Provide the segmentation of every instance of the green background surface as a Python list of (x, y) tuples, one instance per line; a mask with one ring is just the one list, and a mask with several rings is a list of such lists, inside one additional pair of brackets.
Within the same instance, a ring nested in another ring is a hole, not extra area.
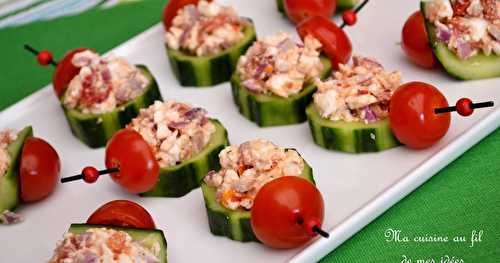
[[(500, 129), (496, 131), (451, 164), (426, 183), (393, 207), (323, 259), (322, 262), (402, 262), (404, 254), (414, 262), (418, 259), (433, 259), (437, 263), (445, 255), (468, 262), (500, 262)], [(50, 82), (53, 69), (38, 66), (34, 57), (26, 53), (22, 47), (25, 42), (42, 49), (50, 49), (58, 59), (68, 49), (80, 46), (92, 47), (101, 52), (105, 52), (150, 27), (159, 21), (165, 0), (147, 0), (103, 10), (95, 9), (73, 17), (65, 17), (50, 21), (39, 22), (21, 27), (0, 30), (0, 43), (2, 58), (0, 80), (1, 85), (0, 108), (1, 110), (34, 92)], [(412, 240), (415, 236), (436, 235), (452, 237), (456, 236), (465, 236), (467, 242), (457, 243), (452, 241), (444, 243), (388, 242), (384, 235), (388, 229), (401, 230), (401, 239), (405, 236)], [(470, 235), (473, 230), (483, 230), (482, 241), (470, 247)], [(372, 176), (384, 176), (379, 173)]]

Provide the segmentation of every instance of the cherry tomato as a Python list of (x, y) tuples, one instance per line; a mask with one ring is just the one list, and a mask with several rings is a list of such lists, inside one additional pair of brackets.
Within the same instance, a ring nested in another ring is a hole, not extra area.
[(284, 0), (284, 8), (287, 15), (290, 20), (297, 24), (310, 17), (317, 16), (321, 16), (329, 18), (335, 13), (337, 0)]
[(285, 176), (271, 181), (262, 187), (257, 194), (253, 205), (251, 217), (251, 226), (257, 238), (266, 245), (276, 248), (290, 248), (297, 247), (307, 242), (317, 234), (313, 231), (313, 227), (320, 227), (322, 223), (324, 214), (324, 206), (322, 197), (318, 189), (310, 182), (302, 178), (294, 176)]
[(64, 93), (70, 81), (78, 74), (79, 74), (80, 68), (74, 66), (71, 61), (73, 57), (76, 53), (88, 50), (87, 48), (76, 48), (66, 53), (64, 57), (59, 61), (53, 75), (53, 86), (57, 96), (60, 98)]
[(390, 118), (391, 128), (394, 134), (399, 141), (411, 148), (419, 149), (430, 147), (442, 138), (448, 130), (450, 125), (450, 113), (434, 113), (434, 109), (439, 108), (448, 107), (448, 103), (445, 97), (438, 89), (431, 85), (420, 82), (410, 82), (401, 86), (396, 90), (391, 98), (390, 107)]
[(153, 219), (147, 210), (140, 205), (134, 202), (125, 200), (115, 200), (105, 204), (96, 210), (87, 220), (87, 224), (100, 225), (106, 225), (144, 229), (156, 229), (155, 224)]
[(315, 16), (305, 20), (297, 26), (297, 31), (303, 40), (307, 35), (311, 35), (317, 39), (322, 43), (322, 49), (331, 60), (335, 69), (338, 69), (338, 64), (344, 64), (348, 62), (351, 56), (352, 50), (351, 42), (345, 32), (327, 18), (319, 16)]
[[(165, 7), (163, 13), (163, 20), (164, 28), (168, 30), (172, 24), (172, 21), (177, 14), (178, 10), (187, 5), (192, 4), (198, 4), (199, 0), (170, 0), (166, 6)], [(211, 0), (207, 1), (211, 3)]]
[(43, 139), (31, 137), (26, 140), (23, 146), (20, 165), (20, 183), (21, 199), (25, 202), (32, 202), (40, 200), (50, 195), (54, 190), (59, 179), (60, 167), (60, 159), (55, 149)]
[(432, 68), (437, 65), (437, 61), (433, 53), (429, 43), (427, 32), (425, 26), (424, 17), (420, 11), (417, 11), (411, 15), (405, 23), (402, 32), (402, 40), (401, 45), (403, 50), (409, 59), (415, 64), (425, 68)]
[(149, 145), (142, 137), (139, 133), (131, 129), (122, 129), (116, 133), (109, 141), (106, 148), (105, 163), (107, 168), (119, 168), (119, 172), (111, 174), (112, 179), (132, 193), (142, 193), (150, 190), (154, 187), (158, 180), (159, 174), (159, 165)]

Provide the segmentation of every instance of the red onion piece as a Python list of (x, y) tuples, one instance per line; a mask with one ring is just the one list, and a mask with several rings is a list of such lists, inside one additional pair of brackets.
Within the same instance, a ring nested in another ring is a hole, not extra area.
[(368, 123), (372, 123), (377, 121), (378, 119), (375, 113), (370, 107), (371, 106), (367, 106), (363, 108), (363, 109), (365, 113), (365, 119)]
[(6, 225), (14, 224), (19, 223), (23, 221), (23, 217), (20, 215), (15, 213), (8, 210), (7, 210), (0, 214), (0, 223)]

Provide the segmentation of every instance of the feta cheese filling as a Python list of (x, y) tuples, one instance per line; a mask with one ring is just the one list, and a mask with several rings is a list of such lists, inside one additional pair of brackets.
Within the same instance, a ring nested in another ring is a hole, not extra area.
[(79, 234), (66, 233), (63, 240), (59, 242), (49, 263), (84, 262), (107, 262), (105, 263), (140, 262), (149, 263), (160, 262), (158, 257), (160, 250), (160, 244), (156, 243), (152, 248), (147, 248), (142, 244), (133, 240), (131, 236), (126, 232), (103, 228), (93, 228)]
[(426, 16), (436, 27), (435, 36), (461, 59), (468, 59), (480, 53), (487, 55), (500, 55), (500, 1), (496, 0), (432, 0), (426, 6)]
[(315, 107), (322, 117), (334, 121), (361, 122), (370, 123), (387, 118), (389, 111), (389, 105), (390, 99), (393, 93), (401, 84), (401, 75), (399, 71), (387, 72), (377, 61), (365, 57), (353, 56), (353, 66), (339, 64), (339, 71), (335, 72), (333, 77), (323, 82), (317, 78), (316, 83), (318, 89), (313, 96)]
[[(2, 179), (6, 174), (10, 166), (12, 159), (8, 151), (9, 145), (16, 140), (18, 136), (18, 132), (11, 129), (6, 129), (0, 132), (0, 186), (2, 183)], [(5, 225), (17, 223), (22, 221), (22, 218), (18, 215), (8, 210), (0, 211), (0, 224), (5, 224)]]
[(179, 164), (183, 161), (190, 159), (203, 150), (210, 140), (212, 135), (215, 131), (215, 127), (207, 116), (207, 112), (204, 109), (173, 101), (163, 102), (157, 101), (147, 109), (141, 109), (139, 114), (127, 127), (140, 133), (142, 136), (151, 147), (161, 167), (169, 167)]
[(15, 224), (22, 222), (24, 219), (22, 216), (16, 213), (12, 212), (8, 210), (4, 210), (4, 211), (0, 213), (0, 224), (4, 225), (8, 225)]
[(215, 2), (200, 1), (197, 5), (190, 4), (178, 10), (177, 14), (174, 18), (171, 26), (166, 34), (166, 42), (168, 47), (175, 50), (180, 50), (189, 54), (199, 56), (209, 56), (223, 51), (233, 46), (239, 42), (244, 38), (243, 30), (250, 23), (246, 20), (238, 16), (233, 8), (219, 5)]
[(250, 47), (246, 54), (240, 57), (237, 66), (237, 70), (240, 76), (242, 86), (255, 93), (270, 93), (285, 98), (299, 93), (304, 88), (304, 83), (320, 76), (323, 68), (320, 58), (321, 43), (313, 37), (308, 35), (304, 40), (304, 44), (299, 44), (292, 40), (289, 34), (283, 32), (276, 35), (270, 36), (257, 41)]
[(78, 109), (83, 113), (100, 114), (113, 111), (118, 107), (134, 99), (142, 94), (148, 85), (149, 81), (140, 70), (123, 58), (112, 56), (102, 57), (90, 50), (86, 50), (75, 54), (71, 62), (76, 67), (81, 68), (79, 74), (74, 77), (69, 84), (62, 103), (67, 107), (73, 109)]
[(9, 168), (12, 158), (8, 152), (8, 148), (11, 143), (17, 139), (17, 137), (18, 133), (16, 131), (9, 129), (5, 129), (7, 130), (0, 131), (0, 182), (1, 184), (1, 179), (5, 176)]
[(304, 168), (304, 161), (300, 155), (294, 150), (290, 149), (286, 150), (264, 139), (256, 139), (244, 143), (240, 145), (230, 145), (220, 152), (219, 156), (221, 168), (219, 172), (212, 171), (208, 173), (204, 180), (208, 185), (217, 189), (216, 194), (217, 201), (226, 208), (234, 210), (240, 208), (248, 210), (252, 208), (254, 199), (258, 191), (267, 183), (274, 179), (284, 176), (300, 176)]

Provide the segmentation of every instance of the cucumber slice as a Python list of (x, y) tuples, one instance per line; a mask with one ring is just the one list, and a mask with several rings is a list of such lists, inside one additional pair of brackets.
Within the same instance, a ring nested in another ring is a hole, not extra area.
[(244, 54), (256, 39), (256, 33), (252, 21), (244, 30), (244, 37), (241, 42), (230, 48), (220, 53), (210, 56), (204, 56), (200, 57), (186, 54), (181, 51), (171, 49), (166, 46), (167, 53), (172, 70), (174, 74), (182, 86), (203, 87), (213, 86), (229, 80), (236, 67), (239, 57)]
[[(358, 0), (337, 0), (337, 6), (336, 11), (338, 12), (343, 11), (348, 9), (352, 9), (358, 2)], [(284, 0), (276, 0), (277, 6), (279, 12), (285, 13), (284, 6)]]
[[(312, 100), (312, 95), (316, 90), (316, 86), (310, 83), (298, 94), (285, 98), (280, 97), (272, 94), (259, 94), (253, 93), (240, 85), (241, 81), (238, 73), (235, 72), (231, 80), (233, 99), (241, 114), (258, 125), (262, 127), (285, 125), (300, 123), (306, 121), (305, 109)], [(328, 58), (321, 56), (321, 61), (324, 66), (321, 76), (322, 80), (330, 75), (332, 66)]]
[[(216, 200), (216, 191), (215, 187), (212, 187), (203, 182), (201, 186), (205, 202), (210, 230), (214, 235), (225, 236), (233, 240), (244, 242), (254, 241), (259, 242), (252, 229), (250, 220), (251, 212), (243, 209), (231, 210), (224, 207)], [(314, 180), (312, 168), (304, 161), (305, 165), (301, 177), (315, 184)]]
[(145, 193), (142, 193), (141, 196), (150, 197), (180, 197), (185, 195), (194, 189), (199, 187), (202, 180), (207, 173), (211, 170), (216, 170), (220, 169), (218, 157), (219, 152), (226, 147), (229, 143), (226, 130), (220, 122), (215, 119), (210, 119), (216, 128), (216, 129), (208, 145), (198, 154), (190, 159), (185, 161), (178, 165), (171, 167), (160, 169), (159, 181), (153, 189)]
[(461, 59), (448, 49), (447, 45), (437, 39), (435, 26), (426, 18), (425, 12), (427, 3), (425, 2), (421, 2), (421, 12), (423, 13), (430, 43), (434, 54), (448, 74), (457, 79), (462, 80), (470, 80), (490, 78), (500, 77), (500, 56), (492, 54), (487, 56), (481, 52), (471, 58), (464, 60)]
[(16, 208), (20, 201), (20, 191), (18, 179), (19, 173), (19, 168), (23, 146), (26, 139), (33, 136), (32, 126), (28, 126), (19, 132), (16, 140), (11, 143), (7, 149), (8, 152), (11, 157), (11, 162), (9, 168), (6, 173), (0, 180), (0, 213), (6, 210), (10, 210), (11, 211)]
[(367, 124), (359, 122), (332, 121), (321, 117), (312, 103), (306, 110), (309, 124), (313, 138), (315, 143), (322, 147), (327, 149), (353, 153), (370, 152), (376, 152), (392, 148), (401, 145), (393, 135), (390, 126), (389, 119), (381, 120), (374, 123)]
[(285, 13), (284, 4), (284, 0), (276, 0), (277, 7), (279, 12)]
[(84, 232), (92, 228), (103, 228), (114, 229), (114, 230), (127, 232), (132, 238), (135, 241), (141, 243), (145, 247), (153, 251), (155, 251), (152, 248), (159, 245), (160, 250), (158, 254), (156, 255), (160, 263), (167, 263), (167, 243), (163, 231), (158, 229), (150, 230), (143, 229), (127, 228), (112, 226), (101, 225), (79, 224), (71, 224), (68, 232), (75, 234), (79, 234)]
[(336, 8), (337, 13), (341, 11), (343, 11), (354, 8), (357, 4), (360, 1), (358, 0), (337, 0), (337, 10)]
[(142, 65), (136, 65), (148, 79), (150, 82), (149, 86), (144, 90), (143, 94), (121, 106), (111, 112), (100, 114), (86, 114), (74, 109), (69, 109), (63, 106), (65, 114), (72, 132), (75, 136), (85, 144), (92, 148), (98, 148), (106, 145), (107, 141), (113, 136), (115, 132), (126, 126), (131, 120), (137, 116), (141, 108), (145, 108), (152, 104), (157, 100), (162, 100), (158, 85), (155, 79), (146, 66)]

